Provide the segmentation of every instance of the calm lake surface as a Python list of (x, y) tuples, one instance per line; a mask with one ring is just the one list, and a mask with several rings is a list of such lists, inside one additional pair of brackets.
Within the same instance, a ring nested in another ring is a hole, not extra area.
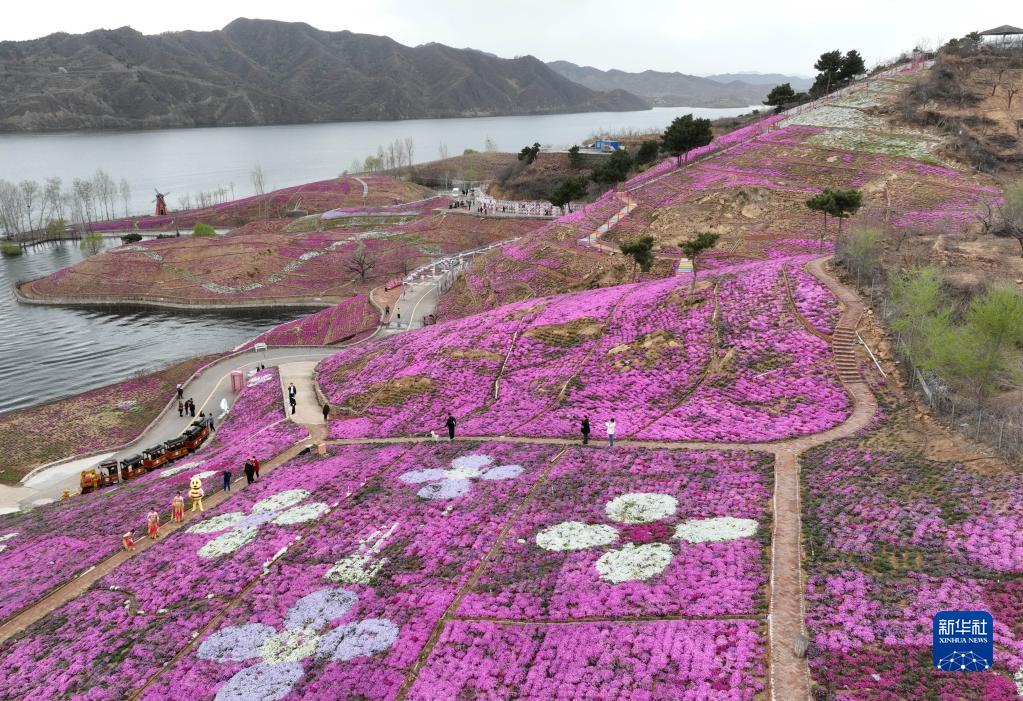
[(644, 111), (531, 116), (336, 123), (300, 125), (182, 129), (124, 132), (74, 132), (43, 134), (0, 134), (0, 180), (17, 181), (28, 178), (40, 181), (58, 174), (68, 187), (73, 177), (90, 176), (100, 167), (118, 181), (125, 177), (131, 185), (133, 213), (152, 213), (153, 189), (171, 193), (168, 204), (176, 208), (179, 196), (233, 185), (236, 198), (253, 194), (250, 173), (255, 163), (262, 165), (268, 189), (334, 177), (350, 167), (353, 161), (376, 153), (377, 147), (408, 137), (415, 139), (415, 162), (437, 160), (441, 143), (455, 156), (470, 148), (482, 151), (488, 137), (496, 143), (498, 150), (515, 151), (534, 142), (557, 148), (583, 142), (592, 133), (603, 130), (636, 129), (661, 130), (677, 116), (690, 113), (710, 119), (748, 113), (751, 108), (658, 108)]
[[(183, 313), (149, 309), (77, 309), (18, 304), (13, 292), (14, 281), (41, 276), (83, 260), (86, 256), (77, 242), (68, 241), (29, 248), (20, 258), (0, 257), (0, 388), (0, 413), (95, 388), (131, 377), (136, 371), (158, 368), (184, 358), (228, 350), (275, 325), (313, 311), (204, 313)], [(107, 239), (106, 246), (121, 245), (119, 238)]]
[[(339, 123), (258, 127), (184, 129), (125, 132), (78, 132), (39, 134), (0, 134), (0, 179), (16, 181), (60, 176), (68, 188), (73, 177), (87, 177), (100, 167), (116, 180), (127, 179), (132, 189), (131, 211), (152, 213), (153, 188), (170, 193), (170, 206), (177, 206), (176, 196), (233, 185), (235, 198), (252, 194), (250, 172), (257, 161), (262, 166), (268, 190), (333, 177), (395, 139), (414, 138), (416, 163), (438, 159), (442, 143), (453, 156), (468, 148), (482, 150), (489, 137), (499, 150), (514, 151), (534, 142), (557, 148), (581, 142), (599, 130), (662, 130), (674, 117), (689, 113), (713, 119), (747, 113), (751, 108), (659, 108), (647, 111), (533, 116)], [(246, 312), (197, 314), (141, 308), (88, 310), (20, 305), (13, 294), (14, 282), (46, 275), (86, 257), (75, 241), (37, 247), (16, 258), (0, 259), (0, 413), (95, 388), (188, 357), (230, 349), (270, 327), (309, 312)], [(119, 239), (110, 239), (105, 245), (120, 245)]]

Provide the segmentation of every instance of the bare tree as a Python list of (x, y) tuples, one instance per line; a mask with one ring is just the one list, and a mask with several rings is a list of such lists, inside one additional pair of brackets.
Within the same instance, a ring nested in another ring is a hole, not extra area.
[(1005, 94), (1007, 102), (1007, 111), (1011, 109), (1012, 103), (1015, 95), (1019, 93), (1020, 87), (1011, 79), (1004, 82), (1001, 86)]
[(484, 149), (487, 152), (497, 152), (497, 144), (489, 135), (485, 138)]
[(356, 250), (350, 255), (342, 261), (342, 266), (348, 271), (358, 275), (361, 281), (365, 281), (367, 276), (375, 266), (376, 262), (369, 254), (364, 245), (360, 244)]
[(402, 143), (405, 156), (406, 164), (410, 169), (412, 166), (414, 161), (415, 145), (414, 137), (406, 137)]
[(257, 162), (254, 165), (250, 173), (251, 181), (256, 195), (261, 195), (265, 193), (265, 176), (261, 164)]
[(438, 152), (440, 160), (445, 160), (449, 158), (449, 150), (447, 145), (443, 141), (439, 143)]
[(12, 183), (0, 179), (0, 223), (7, 238), (23, 232), (22, 224), (24, 211), (21, 201), (21, 193), (19, 188)]
[(62, 181), (60, 177), (51, 177), (46, 179), (46, 184), (44, 190), (44, 197), (48, 203), (50, 209), (58, 219), (65, 219), (65, 203), (67, 198), (62, 188)]
[(130, 185), (126, 179), (122, 177), (119, 186), (119, 192), (124, 208), (124, 213), (125, 217), (129, 217), (129, 209), (131, 197), (131, 190)]
[(37, 182), (27, 179), (20, 182), (18, 186), (21, 196), (21, 205), (25, 208), (27, 230), (33, 230), (33, 220), (36, 206), (39, 202), (40, 188)]
[(102, 207), (104, 218), (109, 219), (114, 216), (116, 209), (116, 194), (117, 190), (115, 182), (106, 172), (101, 169), (97, 169), (93, 179), (95, 197), (98, 203), (96, 214), (98, 219), (99, 213), (99, 208)]

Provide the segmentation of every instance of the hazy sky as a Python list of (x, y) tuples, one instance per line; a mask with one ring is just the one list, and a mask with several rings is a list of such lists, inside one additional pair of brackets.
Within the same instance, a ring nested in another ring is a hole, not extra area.
[(493, 3), (476, 0), (338, 0), (332, 2), (298, 3), (262, 0), (179, 0), (169, 3), (117, 0), (61, 2), (37, 0), (10, 4), (1, 13), (0, 40), (27, 40), (58, 31), (75, 33), (127, 25), (147, 34), (188, 29), (216, 30), (238, 16), (306, 22), (320, 29), (385, 34), (409, 46), (434, 41), (458, 47), (470, 46), (505, 57), (532, 54), (543, 60), (561, 59), (602, 68), (674, 70), (698, 74), (737, 71), (781, 72), (811, 75), (814, 57), (826, 50), (858, 48), (871, 66), (919, 43), (928, 44), (1002, 24), (1023, 25), (1023, 3), (1018, 0), (929, 0), (862, 0), (851, 3), (797, 0), (709, 2), (697, 3), (685, 0), (587, 0), (519, 0)]

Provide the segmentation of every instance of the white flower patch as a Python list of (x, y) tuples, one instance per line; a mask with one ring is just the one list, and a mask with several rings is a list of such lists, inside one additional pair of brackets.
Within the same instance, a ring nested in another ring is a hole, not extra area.
[(360, 541), (358, 551), (336, 562), (334, 566), (323, 576), (328, 580), (346, 584), (370, 584), (386, 562), (387, 558), (378, 557), (386, 542), (398, 527), (398, 523), (394, 522), (387, 531), (375, 530), (366, 538)]
[(640, 544), (626, 543), (622, 548), (610, 551), (601, 556), (594, 565), (603, 580), (613, 584), (629, 581), (644, 581), (664, 571), (674, 557), (671, 546), (661, 543)]
[[(595, 569), (602, 580), (614, 584), (630, 581), (644, 581), (663, 573), (674, 557), (673, 547), (667, 543), (649, 543), (639, 544), (627, 542), (602, 554), (595, 563)], [(621, 534), (614, 526), (602, 524), (588, 524), (576, 521), (565, 521), (539, 531), (535, 538), (538, 546), (549, 551), (575, 551), (607, 546), (619, 540)], [(627, 493), (614, 498), (604, 506), (609, 521), (625, 524), (650, 523), (671, 517), (677, 512), (678, 500), (670, 495), (654, 493)], [(704, 519), (692, 519), (676, 526), (673, 538), (693, 543), (726, 540), (754, 536), (759, 525), (756, 520), (726, 517)]]
[(219, 474), (219, 472), (215, 470), (204, 470), (192, 476), (201, 480), (204, 480)]
[(430, 483), (420, 489), (416, 494), (421, 498), (431, 500), (450, 500), (470, 493), (473, 479), (490, 480), (503, 480), (517, 478), (524, 470), (521, 465), (505, 465), (484, 469), (495, 461), (492, 457), (480, 454), (472, 454), (455, 458), (448, 469), (433, 468), (405, 472), (397, 478), (407, 484), (415, 484)]
[(298, 504), (311, 495), (307, 490), (295, 489), (277, 493), (254, 503), (247, 515), (242, 512), (228, 512), (203, 520), (187, 529), (186, 533), (207, 534), (226, 531), (200, 548), (197, 553), (200, 557), (213, 558), (232, 553), (254, 540), (260, 527), (270, 523), (281, 526), (293, 525), (318, 519), (329, 511), (329, 506), (321, 502)]
[(253, 541), (258, 534), (258, 530), (254, 528), (233, 528), (210, 541), (198, 549), (197, 554), (201, 558), (211, 559), (235, 552), (242, 547)]
[(605, 510), (609, 519), (619, 523), (648, 523), (666, 518), (674, 514), (677, 510), (678, 503), (676, 498), (669, 495), (652, 493), (630, 493), (618, 497), (607, 503)]
[(543, 530), (536, 537), (537, 545), (544, 549), (552, 551), (572, 551), (611, 544), (619, 537), (615, 528), (605, 525), (594, 525), (573, 521), (567, 521)]
[(202, 642), (196, 654), (201, 659), (229, 663), (259, 660), (256, 664), (240, 670), (217, 691), (215, 701), (276, 701), (288, 695), (294, 685), (305, 673), (301, 661), (314, 656), (326, 661), (345, 662), (361, 657), (367, 657), (389, 649), (398, 637), (399, 627), (387, 619), (367, 619), (350, 623), (331, 629), (331, 625), (346, 616), (357, 604), (357, 595), (344, 589), (322, 589), (299, 599), (286, 615), (283, 630), (279, 632), (270, 626), (256, 623), (224, 627)]
[(172, 476), (195, 468), (201, 466), (203, 461), (193, 461), (180, 465), (164, 469), (159, 473), (160, 477), (164, 478)]
[(274, 375), (269, 373), (268, 374), (258, 375), (250, 378), (247, 383), (247, 387), (252, 387), (263, 384), (270, 381), (274, 379)]
[(675, 528), (674, 538), (691, 543), (715, 542), (755, 536), (758, 526), (758, 521), (751, 519), (724, 517), (703, 519), (692, 519), (680, 524)]
[(5, 541), (9, 541), (19, 534), (16, 532), (12, 532), (0, 536), (0, 552), (3, 552), (8, 547)]

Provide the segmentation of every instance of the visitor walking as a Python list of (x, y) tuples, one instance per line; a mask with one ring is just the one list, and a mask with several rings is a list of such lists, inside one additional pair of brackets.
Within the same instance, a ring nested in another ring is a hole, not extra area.
[(183, 521), (185, 508), (185, 503), (183, 495), (180, 492), (174, 496), (172, 500), (172, 510), (171, 508), (172, 521), (176, 523), (180, 523)]
[(613, 448), (616, 428), (616, 420), (612, 417), (610, 421), (605, 422), (606, 432), (607, 432), (609, 448)]
[(449, 412), (446, 422), (446, 426), (448, 431), (449, 438), (449, 442), (453, 442), (455, 436), (456, 420)]
[(176, 386), (176, 391), (177, 397), (179, 401), (183, 398), (183, 385), (179, 382)]
[(229, 468), (230, 467), (225, 467), (222, 473), (223, 479), (223, 484), (222, 491), (229, 492), (231, 487), (232, 476), (233, 476)]
[(126, 551), (134, 552), (135, 548), (133, 534), (133, 530), (130, 530), (122, 535), (121, 542), (123, 549)]
[(183, 417), (184, 415), (184, 404), (183, 402), (179, 400), (178, 405), (179, 417)]
[(249, 457), (254, 467), (254, 476), (257, 481), (260, 475), (260, 464), (257, 458), (254, 455)]
[(192, 398), (188, 398), (189, 411), (190, 415), (193, 419), (196, 415), (196, 411), (195, 404)]
[(290, 383), (288, 389), (288, 394), (289, 398), (295, 398), (297, 395), (297, 389), (293, 383)]
[(589, 437), (591, 430), (589, 420), (587, 415), (581, 422), (582, 444), (587, 446)]
[(330, 408), (329, 404), (325, 403), (323, 406), (322, 411), (324, 422), (326, 422), (329, 420)]
[(291, 413), (293, 416), (296, 412), (297, 402), (295, 396), (290, 396), (289, 401), (291, 409)]
[(149, 538), (154, 540), (157, 539), (160, 526), (160, 519), (159, 514), (153, 507), (147, 516), (147, 534)]
[(246, 460), (244, 464), (244, 471), (247, 480), (247, 484), (252, 484), (254, 480), (254, 475), (255, 469), (253, 464), (250, 460)]

